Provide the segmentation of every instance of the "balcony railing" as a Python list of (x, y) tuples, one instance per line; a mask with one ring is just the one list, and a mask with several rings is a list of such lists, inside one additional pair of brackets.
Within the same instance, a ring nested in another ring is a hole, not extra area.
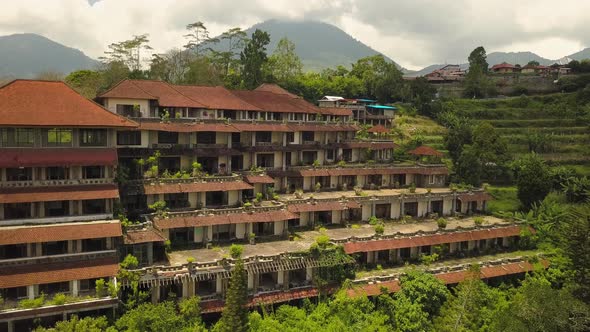
[[(279, 211), (285, 209), (285, 205), (283, 203), (275, 202), (272, 205), (254, 206), (248, 208), (244, 207), (228, 208), (204, 209), (197, 210), (183, 211), (177, 211), (169, 212), (167, 215), (168, 218), (189, 217), (197, 216), (218, 215), (238, 214), (239, 213), (250, 212), (255, 213), (266, 212)], [(155, 216), (155, 214), (145, 216)]]
[(78, 215), (72, 216), (52, 217), (32, 218), (14, 219), (10, 219), (0, 220), (0, 225), (5, 226), (21, 225), (30, 224), (50, 224), (63, 223), (85, 221), (112, 220), (114, 215), (111, 213), (106, 213), (104, 214)]
[(85, 252), (42, 256), (0, 260), (0, 268), (4, 268), (27, 265), (33, 265), (49, 263), (58, 263), (85, 260), (92, 260), (111, 257), (116, 257), (117, 251), (115, 250), (105, 250), (101, 251)]
[(11, 188), (32, 187), (55, 186), (83, 185), (98, 184), (110, 184), (114, 183), (114, 178), (100, 178), (98, 179), (74, 179), (52, 180), (42, 180), (20, 181), (10, 181), (0, 182), (0, 188)]
[(242, 180), (242, 176), (237, 174), (230, 175), (217, 175), (197, 177), (183, 178), (152, 178), (140, 180), (132, 180), (127, 183), (137, 185), (142, 184), (151, 184), (155, 185), (160, 184), (172, 184), (181, 183), (210, 182), (229, 182), (238, 181)]

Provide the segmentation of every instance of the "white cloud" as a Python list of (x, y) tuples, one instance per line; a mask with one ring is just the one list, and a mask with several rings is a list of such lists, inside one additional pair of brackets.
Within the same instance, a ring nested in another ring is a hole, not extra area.
[(451, 1), (433, 0), (316, 0), (303, 1), (283, 0), (257, 0), (243, 1), (221, 0), (102, 0), (91, 5), (85, 0), (21, 0), (0, 2), (0, 35), (23, 32), (39, 33), (66, 45), (80, 49), (92, 57), (100, 57), (109, 43), (127, 39), (136, 34), (149, 33), (152, 47), (159, 52), (183, 45), (184, 25), (196, 21), (205, 21), (213, 36), (235, 25), (245, 28), (269, 18), (316, 19), (337, 25), (357, 39), (384, 53), (405, 67), (417, 68), (434, 63), (463, 61), (473, 48), (483, 44), (488, 51), (519, 51), (530, 50), (549, 58), (558, 58), (590, 44), (590, 28), (585, 24), (590, 18), (590, 3), (573, 0), (550, 1), (546, 0), (455, 0)]

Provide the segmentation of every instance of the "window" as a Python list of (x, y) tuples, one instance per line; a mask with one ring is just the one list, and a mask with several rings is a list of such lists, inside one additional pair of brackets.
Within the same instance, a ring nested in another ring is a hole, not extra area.
[(85, 214), (101, 214), (106, 213), (106, 200), (104, 199), (95, 199), (93, 200), (83, 200), (82, 203), (82, 213)]
[(165, 194), (164, 197), (164, 201), (166, 202), (166, 206), (172, 209), (182, 208), (189, 207), (190, 205), (188, 198), (188, 193), (175, 193), (171, 194)]
[(117, 114), (128, 117), (139, 117), (141, 116), (140, 107), (139, 105), (131, 105), (117, 104), (116, 106), (116, 110)]
[(159, 131), (158, 134), (158, 143), (161, 144), (178, 144), (178, 133), (176, 132), (169, 132)]
[(7, 168), (6, 171), (7, 181), (31, 181), (32, 179), (32, 168)]
[(305, 142), (309, 142), (314, 141), (314, 132), (310, 131), (306, 131), (302, 132), (302, 140)]
[(64, 167), (48, 167), (46, 170), (46, 179), (49, 180), (64, 180), (68, 178), (68, 173), (69, 175), (68, 169)]
[(53, 129), (49, 129), (44, 131), (43, 144), (44, 146), (53, 147), (63, 147), (72, 146), (72, 129), (61, 129), (55, 128)]
[(15, 147), (32, 147), (34, 144), (34, 130), (30, 128), (5, 128), (0, 131), (0, 142), (2, 146)]
[(117, 133), (117, 145), (141, 145), (141, 131), (120, 131), (118, 132)]
[(22, 258), (27, 257), (27, 244), (15, 244), (13, 245), (4, 245), (0, 246), (0, 260), (3, 259), (11, 259)]
[(86, 292), (95, 290), (96, 286), (96, 281), (101, 278), (96, 278), (92, 279), (83, 279), (79, 281), (79, 290), (83, 292)]
[(259, 143), (271, 143), (272, 139), (272, 133), (270, 132), (256, 132), (256, 142)]
[(287, 143), (293, 143), (295, 141), (295, 137), (294, 132), (288, 132), (287, 131), (286, 136)]
[(47, 284), (43, 284), (39, 285), (39, 293), (51, 294), (60, 293), (69, 293), (70, 289), (70, 284), (69, 280), (64, 282), (60, 282)]
[(65, 216), (69, 214), (69, 201), (54, 201), (50, 202), (46, 202), (44, 203), (45, 209), (45, 216), (48, 217), (54, 217)]
[(31, 218), (31, 203), (5, 203), (4, 206), (4, 219), (16, 219)]
[(67, 252), (67, 241), (57, 241), (53, 242), (48, 242), (42, 243), (42, 255), (46, 256), (51, 255), (55, 255), (66, 254)]
[(85, 252), (99, 251), (106, 250), (106, 238), (100, 238), (96, 239), (86, 239), (82, 240), (82, 251)]
[(216, 142), (216, 133), (214, 132), (197, 132), (196, 137), (197, 141), (197, 144), (215, 144)]
[(21, 287), (6, 288), (1, 290), (0, 289), (0, 294), (3, 298), (8, 299), (19, 299), (28, 298), (27, 289), (26, 285)]
[(97, 179), (104, 178), (104, 170), (103, 166), (85, 166), (82, 168), (83, 174), (83, 178), (86, 179)]
[(107, 146), (107, 133), (106, 129), (82, 129), (80, 132), (80, 146)]
[(335, 154), (335, 150), (331, 149), (330, 149), (328, 151), (327, 149), (327, 154), (326, 159), (333, 160), (334, 160)]

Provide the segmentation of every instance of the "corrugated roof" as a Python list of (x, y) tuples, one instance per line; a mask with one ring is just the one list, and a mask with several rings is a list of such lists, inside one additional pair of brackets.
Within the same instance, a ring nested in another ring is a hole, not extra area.
[(117, 150), (114, 148), (10, 148), (0, 149), (0, 167), (34, 167), (39, 166), (43, 167), (62, 166), (90, 166), (107, 165), (111, 166), (117, 164)]
[(3, 188), (0, 194), (0, 203), (18, 203), (58, 201), (80, 200), (103, 199), (119, 198), (119, 191), (117, 185), (106, 185), (91, 185), (69, 186), (10, 188)]
[(137, 127), (136, 123), (118, 115), (112, 113), (95, 103), (82, 96), (62, 82), (52, 81), (24, 80), (18, 79), (0, 88), (0, 125), (7, 126), (25, 126), (29, 127), (38, 126), (65, 127)]
[(223, 191), (252, 189), (252, 186), (242, 181), (228, 181), (226, 182), (204, 182), (182, 183), (176, 183), (146, 184), (144, 186), (144, 191), (146, 195), (153, 194), (183, 193), (198, 192)]
[(111, 237), (118, 237), (122, 235), (120, 221), (93, 222), (46, 225), (6, 226), (7, 227), (0, 227), (0, 245), (4, 245), (45, 242), (73, 240), (102, 238)]

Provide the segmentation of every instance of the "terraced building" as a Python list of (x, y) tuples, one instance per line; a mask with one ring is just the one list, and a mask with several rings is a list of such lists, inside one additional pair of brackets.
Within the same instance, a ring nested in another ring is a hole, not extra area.
[[(16, 81), (0, 89), (1, 141), (0, 286), (5, 303), (0, 315), (0, 330), (17, 330), (33, 317), (51, 316), (47, 322), (78, 311), (112, 308), (131, 293), (129, 274), (117, 279), (118, 262), (130, 253), (138, 259), (139, 266), (126, 267), (139, 282), (139, 289), (149, 292), (154, 303), (173, 297), (201, 296), (204, 312), (220, 312), (235, 261), (230, 250), (231, 243), (241, 243), (252, 304), (284, 302), (332, 291), (337, 282), (334, 273), (354, 279), (360, 290), (373, 294), (378, 283), (395, 292), (398, 267), (435, 253), (445, 260), (430, 269), (448, 284), (460, 281), (469, 257), (503, 252), (501, 256), (482, 257), (484, 279), (530, 271), (531, 266), (510, 250), (517, 248), (521, 226), (491, 217), (473, 219), (468, 216), (485, 211), (489, 196), (482, 190), (452, 190), (446, 187), (448, 171), (436, 150), (424, 146), (411, 152), (417, 157), (411, 162), (393, 161), (394, 144), (383, 129), (391, 124), (376, 124), (361, 139), (353, 111), (345, 107), (318, 107), (273, 85), (264, 85), (253, 91), (230, 91), (220, 87), (178, 86), (158, 81), (124, 80), (97, 98), (102, 107), (82, 98), (60, 82)], [(121, 287), (119, 294), (105, 292), (99, 277)], [(122, 211), (138, 223), (121, 223), (113, 217)], [(437, 225), (437, 217), (448, 217), (445, 224)], [(367, 271), (354, 277), (358, 266)], [(39, 301), (42, 291), (46, 298)]]

